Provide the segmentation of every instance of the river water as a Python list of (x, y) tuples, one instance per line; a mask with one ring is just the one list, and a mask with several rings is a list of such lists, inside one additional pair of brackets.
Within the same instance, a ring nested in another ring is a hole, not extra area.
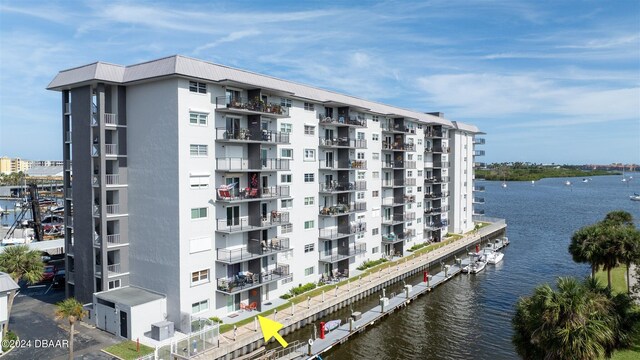
[[(631, 212), (637, 223), (640, 218), (640, 202), (631, 201), (628, 196), (640, 191), (640, 174), (635, 172), (634, 179), (627, 183), (621, 181), (622, 176), (600, 176), (584, 184), (581, 178), (561, 178), (540, 180), (533, 185), (529, 182), (508, 182), (507, 188), (502, 188), (500, 182), (477, 182), (486, 187), (486, 193), (477, 195), (486, 199), (485, 208), (487, 216), (507, 219), (507, 234), (512, 244), (505, 249), (505, 259), (497, 266), (488, 265), (485, 271), (477, 275), (460, 275), (360, 334), (325, 354), (324, 359), (489, 359), (493, 360), (518, 358), (511, 343), (512, 330), (511, 323), (515, 303), (519, 297), (530, 295), (537, 285), (544, 282), (553, 283), (558, 276), (574, 276), (582, 278), (589, 274), (589, 265), (573, 263), (567, 249), (572, 233), (581, 227), (601, 220), (607, 212), (620, 209)], [(308, 338), (313, 330), (310, 325), (286, 338), (291, 340)], [(358, 309), (374, 306), (377, 300), (375, 296), (366, 302), (358, 303)], [(349, 315), (339, 312), (328, 317), (344, 318)], [(567, 180), (572, 182), (571, 186), (564, 185)]]

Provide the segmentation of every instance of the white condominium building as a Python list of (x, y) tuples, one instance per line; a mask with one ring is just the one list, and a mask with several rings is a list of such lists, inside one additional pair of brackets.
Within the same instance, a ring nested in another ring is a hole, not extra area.
[(474, 146), (484, 142), (475, 126), (447, 120), (439, 113), (421, 113), (182, 56), (173, 56), (130, 66), (95, 63), (59, 72), (48, 88), (61, 92), (66, 203), (67, 295), (93, 305), (92, 316), (98, 327), (128, 339), (150, 330), (150, 324), (167, 320), (186, 333), (193, 317), (225, 316), (245, 308), (261, 310), (264, 303), (277, 298), (299, 284), (356, 276), (363, 261), (407, 254), (408, 248), (426, 241), (441, 241), (447, 233), (461, 233), (473, 229), (473, 182)]

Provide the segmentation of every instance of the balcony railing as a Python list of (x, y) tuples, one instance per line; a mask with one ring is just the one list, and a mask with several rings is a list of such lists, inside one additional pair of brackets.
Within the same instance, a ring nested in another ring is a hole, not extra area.
[(407, 229), (402, 233), (398, 234), (398, 238), (402, 240), (410, 240), (414, 238), (416, 233), (415, 229)]
[(448, 162), (434, 162), (433, 164), (433, 168), (448, 168), (450, 165), (450, 163)]
[(104, 114), (105, 124), (108, 125), (118, 125), (117, 116), (117, 114), (110, 113), (106, 113)]
[(367, 189), (366, 185), (366, 181), (344, 182), (340, 182), (334, 181), (330, 184), (324, 183), (319, 183), (319, 192), (336, 192), (357, 191), (363, 191)]
[(121, 238), (120, 234), (112, 234), (106, 236), (107, 243), (110, 244), (114, 245), (121, 244)]
[(437, 177), (425, 178), (425, 182), (428, 183), (445, 183), (449, 182), (450, 178), (448, 176), (444, 176), (442, 177)]
[(477, 185), (476, 187), (475, 185), (473, 191), (478, 192), (484, 192), (485, 190), (485, 186), (481, 185)]
[(386, 225), (391, 225), (399, 223), (405, 222), (405, 215), (403, 214), (394, 214), (390, 216), (384, 216), (382, 219), (382, 223)]
[(217, 249), (217, 260), (222, 262), (231, 263), (236, 263), (252, 259), (279, 252), (291, 250), (289, 238), (276, 238), (261, 241), (255, 240), (251, 240), (250, 243), (255, 243), (255, 246), (246, 245), (240, 248), (232, 249)]
[(351, 139), (346, 137), (327, 139), (329, 138), (319, 137), (320, 146), (331, 147), (340, 147), (355, 148), (364, 149), (368, 146), (365, 139)]
[(120, 178), (119, 174), (109, 174), (105, 175), (105, 181), (106, 185), (119, 185), (120, 183)]
[(68, 227), (73, 227), (73, 218), (72, 216), (68, 216), (67, 215), (66, 220), (65, 226)]
[(323, 262), (332, 263), (358, 255), (366, 252), (366, 243), (354, 243), (353, 246), (349, 246), (348, 248), (344, 248), (329, 252), (325, 251), (320, 252), (319, 260)]
[(485, 210), (483, 209), (473, 209), (473, 215), (483, 215), (485, 214)]
[(406, 151), (415, 151), (416, 147), (415, 144), (411, 143), (399, 143), (397, 142), (393, 143), (389, 143), (383, 140), (382, 145), (382, 149), (385, 150)]
[(122, 273), (121, 266), (121, 264), (113, 264), (107, 266), (107, 269), (110, 276), (120, 274)]
[(71, 112), (71, 104), (69, 103), (65, 103), (64, 106), (64, 113), (66, 114), (70, 114)]
[(237, 189), (228, 190), (226, 189), (217, 189), (217, 199), (220, 201), (230, 202), (253, 199), (265, 199), (282, 197), (286, 197), (290, 196), (290, 187), (286, 184), (281, 186), (275, 186), (260, 188), (248, 188), (237, 191)]
[(118, 155), (118, 145), (116, 144), (105, 144), (105, 154), (114, 156)]
[(236, 275), (232, 277), (217, 278), (217, 290), (227, 293), (235, 293), (253, 288), (282, 279), (292, 276), (289, 265), (285, 264), (276, 264), (276, 267), (270, 270), (265, 271), (258, 274), (252, 274), (247, 272), (242, 275)]
[(340, 203), (334, 206), (324, 207), (326, 206), (319, 206), (319, 215), (326, 216), (337, 216), (341, 215), (348, 214), (360, 211), (366, 211), (366, 202), (354, 202), (350, 203)]
[(357, 127), (362, 127), (367, 128), (367, 122), (365, 118), (361, 116), (349, 116), (339, 115), (335, 118), (329, 117), (319, 114), (318, 117), (320, 125), (351, 125)]
[(482, 162), (474, 162), (474, 167), (477, 168), (484, 168), (486, 167), (486, 163)]
[(415, 134), (415, 129), (402, 125), (398, 123), (388, 122), (381, 122), (380, 124), (382, 131), (391, 132), (398, 132), (411, 134)]
[(483, 204), (485, 203), (485, 199), (481, 197), (474, 197), (473, 199), (473, 203), (478, 204)]
[(448, 147), (434, 146), (425, 149), (425, 152), (430, 153), (448, 153), (450, 152), (450, 148)]
[(120, 213), (120, 205), (118, 204), (110, 204), (106, 205), (106, 211), (107, 215), (116, 215)]
[(281, 225), (289, 223), (289, 213), (277, 211), (275, 210), (260, 217), (249, 217), (249, 216), (227, 219), (217, 219), (217, 230), (224, 232), (238, 232), (249, 231), (266, 227)]
[(442, 131), (430, 130), (432, 131), (426, 130), (425, 131), (425, 135), (426, 137), (435, 138), (441, 138), (446, 137), (446, 134)]
[(72, 133), (71, 131), (67, 131), (66, 133), (65, 131), (65, 142), (70, 143), (72, 140)]
[(334, 239), (348, 236), (359, 233), (366, 232), (366, 222), (358, 221), (352, 221), (348, 227), (344, 228), (319, 229), (319, 237), (325, 239)]
[(485, 150), (474, 150), (473, 152), (473, 156), (484, 156), (485, 154)]
[(271, 158), (261, 159), (235, 158), (216, 158), (216, 170), (226, 171), (259, 170), (290, 170), (290, 160), (288, 159)]
[(442, 207), (425, 208), (424, 213), (428, 215), (435, 215), (443, 213), (449, 211), (448, 206), (440, 206)]
[(289, 117), (289, 108), (278, 104), (271, 103), (267, 103), (257, 98), (251, 100), (241, 97), (232, 97), (222, 96), (220, 97), (216, 97), (216, 108), (226, 108), (230, 110), (237, 110), (238, 112), (259, 113), (280, 117)]
[(473, 143), (475, 145), (484, 145), (485, 143), (485, 138), (474, 138)]
[(319, 160), (319, 169), (350, 169), (365, 170), (367, 167), (367, 162), (364, 160), (348, 160), (344, 161), (338, 160), (329, 161), (325, 160)]
[(290, 144), (290, 134), (286, 132), (277, 132), (269, 130), (251, 131), (248, 129), (229, 130), (225, 128), (216, 128), (216, 140), (235, 141), (252, 141), (282, 144)]
[(71, 283), (73, 284), (75, 281), (75, 273), (72, 271), (66, 271), (65, 275), (66, 281), (66, 282)]
[(428, 193), (425, 193), (424, 197), (428, 199), (432, 199), (448, 197), (449, 196), (449, 192), (432, 192)]

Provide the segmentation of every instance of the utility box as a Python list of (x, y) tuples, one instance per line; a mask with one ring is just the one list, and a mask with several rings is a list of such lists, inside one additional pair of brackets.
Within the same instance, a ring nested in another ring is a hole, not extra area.
[(164, 321), (157, 323), (151, 325), (151, 338), (157, 341), (162, 341), (166, 339), (170, 338), (174, 336), (174, 322)]

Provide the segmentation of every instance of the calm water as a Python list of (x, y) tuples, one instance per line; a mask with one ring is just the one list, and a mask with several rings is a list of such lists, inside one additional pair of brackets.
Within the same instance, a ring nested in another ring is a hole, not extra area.
[[(589, 274), (588, 266), (573, 263), (567, 249), (572, 233), (582, 226), (601, 220), (608, 211), (622, 209), (631, 212), (636, 220), (640, 219), (640, 202), (629, 201), (629, 195), (640, 191), (640, 174), (636, 173), (630, 184), (621, 183), (621, 176), (594, 177), (589, 183), (581, 183), (582, 178), (544, 179), (535, 184), (511, 181), (504, 190), (498, 182), (482, 182), (486, 187), (484, 207), (488, 216), (506, 218), (508, 225), (508, 234), (511, 244), (505, 251), (505, 259), (497, 266), (487, 266), (485, 271), (475, 276), (458, 276), (442, 286), (349, 341), (326, 354), (325, 359), (513, 359), (517, 357), (511, 344), (511, 320), (516, 300), (521, 296), (529, 295), (537, 284), (554, 281), (557, 276), (571, 276), (584, 277)], [(569, 187), (564, 184), (567, 179), (574, 184)], [(339, 318), (347, 317), (336, 313)]]

